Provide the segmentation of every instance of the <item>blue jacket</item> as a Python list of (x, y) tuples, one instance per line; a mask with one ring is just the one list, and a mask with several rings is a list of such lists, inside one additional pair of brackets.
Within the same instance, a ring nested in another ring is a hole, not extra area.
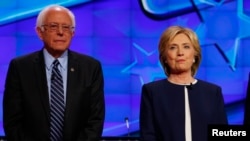
[[(185, 141), (185, 112), (184, 85), (179, 85), (171, 83), (167, 80), (163, 79), (143, 85), (142, 89), (140, 113), (140, 131), (141, 141)], [(228, 124), (227, 116), (224, 107), (224, 101), (222, 93), (221, 87), (211, 83), (200, 80), (198, 82), (190, 87), (188, 87), (189, 100), (190, 108), (191, 119), (192, 133), (192, 141), (207, 141), (207, 129), (209, 124)]]

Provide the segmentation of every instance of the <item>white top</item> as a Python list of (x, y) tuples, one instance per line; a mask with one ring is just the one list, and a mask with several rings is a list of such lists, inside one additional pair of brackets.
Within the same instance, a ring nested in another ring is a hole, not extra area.
[[(192, 134), (191, 119), (190, 108), (189, 101), (188, 88), (186, 87), (184, 88), (185, 98), (185, 141), (192, 141)], [(198, 80), (194, 79), (196, 80), (189, 85), (192, 85), (198, 82), (196, 81)]]

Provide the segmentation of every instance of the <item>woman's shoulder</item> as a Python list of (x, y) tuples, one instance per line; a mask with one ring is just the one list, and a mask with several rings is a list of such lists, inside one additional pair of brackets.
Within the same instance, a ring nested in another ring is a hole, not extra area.
[(168, 90), (176, 87), (175, 86), (177, 86), (177, 88), (180, 88), (176, 85), (171, 84), (167, 79), (160, 79), (158, 80), (157, 80), (150, 82), (144, 84), (143, 87), (148, 89), (155, 90), (159, 91), (168, 89)]
[(167, 81), (167, 79), (158, 79), (160, 80), (155, 80), (144, 84), (144, 85), (149, 86), (156, 86), (164, 84), (165, 85)]
[(210, 87), (219, 88), (221, 87), (217, 84), (213, 82), (205, 81), (206, 80), (197, 79), (198, 81), (199, 86), (206, 87)]

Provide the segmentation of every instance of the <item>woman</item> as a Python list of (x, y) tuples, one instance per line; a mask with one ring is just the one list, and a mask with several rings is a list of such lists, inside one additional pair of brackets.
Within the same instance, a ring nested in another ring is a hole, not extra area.
[(142, 92), (140, 112), (140, 129), (141, 141), (207, 141), (207, 129), (209, 124), (228, 124), (227, 116), (224, 107), (224, 102), (221, 87), (214, 84), (197, 79), (194, 77), (201, 62), (201, 50), (197, 36), (191, 29), (178, 26), (170, 26), (161, 36), (159, 44), (159, 58), (167, 78), (142, 85)]

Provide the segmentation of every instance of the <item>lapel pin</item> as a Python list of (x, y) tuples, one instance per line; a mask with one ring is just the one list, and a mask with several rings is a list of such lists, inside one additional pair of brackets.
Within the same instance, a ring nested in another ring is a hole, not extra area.
[(74, 68), (71, 68), (70, 71), (73, 72), (74, 72)]

